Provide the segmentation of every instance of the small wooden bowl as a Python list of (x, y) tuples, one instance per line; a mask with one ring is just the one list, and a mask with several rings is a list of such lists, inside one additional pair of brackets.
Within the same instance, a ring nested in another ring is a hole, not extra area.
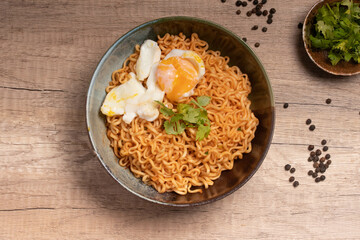
[[(316, 50), (311, 48), (309, 36), (310, 34), (311, 27), (314, 21), (314, 19), (318, 11), (323, 5), (327, 4), (331, 4), (340, 0), (321, 0), (314, 5), (308, 13), (306, 17), (303, 25), (302, 34), (303, 39), (305, 48), (307, 53), (310, 58), (318, 67), (327, 72), (334, 75), (346, 76), (350, 76), (355, 75), (360, 73), (360, 65), (352, 61), (347, 62), (342, 59), (337, 65), (333, 66), (327, 56), (328, 52), (324, 50)], [(354, 2), (360, 2), (359, 0), (355, 0)]]

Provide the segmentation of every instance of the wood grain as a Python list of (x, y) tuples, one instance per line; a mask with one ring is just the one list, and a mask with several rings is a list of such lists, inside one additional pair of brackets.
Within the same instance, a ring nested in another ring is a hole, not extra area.
[[(124, 1), (118, 0), (100, 1), (0, 0), (0, 46), (1, 50), (0, 73), (0, 239), (240, 239), (360, 239), (360, 77), (336, 77), (326, 74), (313, 65), (305, 53), (297, 24), (303, 20), (314, 1), (271, 0), (264, 6), (277, 8), (273, 24), (267, 26), (269, 32), (251, 31), (252, 25), (266, 26), (264, 18), (246, 17), (245, 13), (251, 7), (243, 8), (240, 16), (236, 15), (235, 1), (229, 0), (224, 4), (216, 0), (164, 0)], [(276, 102), (276, 127), (273, 143), (265, 161), (255, 176), (240, 190), (220, 201), (204, 206), (180, 209), (154, 205), (138, 198), (121, 187), (107, 174), (92, 152), (85, 127), (85, 98), (88, 85), (98, 61), (110, 45), (118, 38), (132, 28), (148, 20), (171, 15), (184, 15), (197, 17), (217, 22), (242, 37), (247, 37), (249, 46), (253, 48), (262, 61), (271, 80)], [(333, 163), (326, 173), (327, 180), (317, 185), (306, 173), (312, 167), (307, 161), (307, 144), (318, 145), (323, 138), (327, 139)], [(294, 175), (301, 185), (295, 190), (288, 181), (290, 174), (282, 169), (289, 162), (297, 169)], [(310, 132), (305, 124), (306, 118), (312, 118), (317, 130)], [(253, 47), (257, 40), (262, 44), (258, 49)], [(281, 108), (284, 102), (290, 103), (288, 109)], [(324, 102), (327, 98), (333, 99), (329, 106)]]

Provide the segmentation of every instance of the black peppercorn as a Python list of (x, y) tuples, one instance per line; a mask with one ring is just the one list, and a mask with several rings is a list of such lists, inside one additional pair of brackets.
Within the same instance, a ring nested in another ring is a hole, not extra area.
[(269, 24), (271, 24), (273, 22), (272, 19), (268, 19), (267, 22)]
[(260, 43), (257, 42), (257, 44), (256, 42), (254, 46), (257, 48), (260, 46)]
[(262, 30), (262, 32), (267, 32), (267, 28), (265, 27), (263, 27)]
[(320, 149), (317, 149), (315, 153), (316, 153), (317, 156), (320, 156), (322, 152), (321, 151)]
[(271, 8), (270, 11), (271, 15), (272, 14), (276, 13), (276, 9), (275, 8)]
[(284, 168), (285, 168), (286, 171), (290, 170), (291, 166), (290, 164), (286, 164)]
[(251, 29), (252, 30), (257, 30), (258, 29), (258, 25), (254, 25)]

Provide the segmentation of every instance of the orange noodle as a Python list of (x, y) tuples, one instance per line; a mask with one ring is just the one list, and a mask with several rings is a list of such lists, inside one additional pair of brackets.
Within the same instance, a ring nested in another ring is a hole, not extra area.
[[(235, 158), (241, 159), (244, 153), (248, 153), (252, 151), (251, 142), (255, 135), (258, 120), (250, 109), (251, 101), (247, 98), (251, 91), (251, 86), (247, 75), (236, 66), (228, 67), (229, 57), (222, 57), (219, 51), (208, 50), (208, 43), (200, 39), (194, 32), (189, 39), (181, 33), (177, 35), (166, 34), (162, 37), (158, 36), (158, 44), (161, 50), (161, 60), (173, 49), (191, 50), (197, 53), (205, 63), (206, 73), (197, 85), (193, 96), (181, 101), (187, 103), (199, 96), (211, 96), (211, 102), (205, 107), (208, 113), (208, 117), (211, 123), (210, 135), (201, 141), (196, 141), (196, 129), (188, 128), (180, 135), (170, 135), (165, 132), (163, 124), (168, 118), (161, 114), (155, 121), (151, 122), (136, 117), (129, 125), (122, 121), (122, 116), (106, 117), (107, 134), (115, 154), (119, 159), (119, 164), (130, 169), (135, 176), (161, 193), (173, 191), (182, 195), (189, 193), (202, 192), (200, 186), (207, 188), (214, 183), (213, 181), (220, 177), (222, 170), (232, 170)], [(140, 53), (140, 46), (136, 45), (134, 53), (129, 56), (124, 63), (122, 68), (113, 72), (111, 81), (106, 89), (106, 92), (128, 80), (128, 73), (135, 72), (135, 65)], [(176, 108), (176, 104), (169, 101), (165, 95), (164, 104), (171, 108)]]

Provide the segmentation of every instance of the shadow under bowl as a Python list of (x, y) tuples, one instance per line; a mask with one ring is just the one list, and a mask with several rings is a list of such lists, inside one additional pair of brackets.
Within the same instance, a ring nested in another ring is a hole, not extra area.
[[(88, 90), (86, 108), (86, 117), (90, 140), (97, 156), (102, 164), (113, 178), (129, 191), (142, 198), (160, 204), (175, 206), (190, 206), (208, 203), (223, 198), (242, 186), (250, 179), (260, 166), (269, 148), (273, 134), (275, 118), (273, 94), (268, 77), (261, 63), (254, 53), (239, 37), (215, 23), (189, 17), (168, 17), (151, 21), (133, 29), (116, 41), (108, 50), (99, 63), (94, 73)], [(252, 91), (248, 98), (252, 101), (251, 109), (259, 120), (259, 124), (252, 142), (252, 151), (240, 160), (235, 160), (233, 169), (222, 173), (220, 178), (214, 181), (214, 185), (207, 189), (203, 189), (203, 193), (188, 194), (183, 196), (172, 192), (160, 194), (153, 188), (145, 184), (131, 173), (129, 169), (125, 169), (118, 164), (118, 160), (114, 154), (106, 135), (105, 117), (99, 111), (106, 94), (105, 89), (109, 82), (113, 71), (122, 67), (124, 61), (134, 50), (135, 44), (141, 44), (147, 39), (157, 40), (157, 35), (172, 34), (178, 34), (182, 31), (188, 38), (193, 33), (197, 33), (200, 38), (208, 42), (210, 49), (221, 51), (221, 55), (230, 57), (230, 65), (236, 65), (249, 76), (252, 86)]]
[[(324, 50), (320, 50), (312, 49), (310, 39), (309, 37), (311, 33), (311, 29), (315, 19), (316, 14), (317, 14), (319, 9), (326, 4), (331, 4), (340, 1), (338, 0), (322, 0), (313, 5), (313, 6), (308, 13), (305, 19), (303, 26), (302, 35), (305, 48), (307, 53), (310, 58), (318, 67), (327, 72), (334, 75), (345, 76), (350, 76), (355, 75), (360, 73), (360, 64), (356, 63), (352, 61), (347, 62), (343, 60), (339, 61), (336, 65), (333, 66), (328, 58), (328, 52)], [(360, 1), (353, 1), (356, 2), (360, 2)]]

